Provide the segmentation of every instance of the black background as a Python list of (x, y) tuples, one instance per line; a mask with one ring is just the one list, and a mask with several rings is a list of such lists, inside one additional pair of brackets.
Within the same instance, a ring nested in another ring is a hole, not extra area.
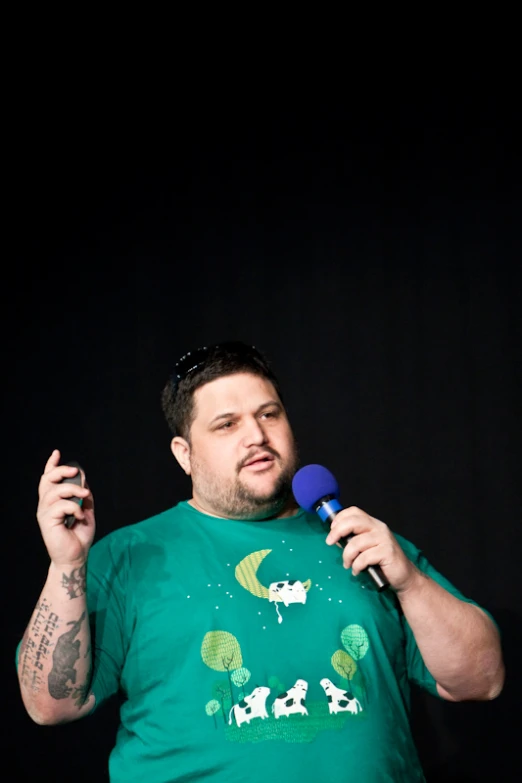
[(521, 501), (521, 158), (518, 104), (512, 93), (430, 94), (403, 102), (391, 91), (361, 105), (279, 107), (216, 103), (178, 113), (164, 135), (151, 122), (143, 134), (135, 122), (111, 123), (103, 113), (46, 114), (12, 127), (13, 142), (9, 154), (7, 229), (14, 241), (6, 246), (2, 291), (6, 444), (3, 500), (6, 626), (7, 739), (16, 781), (39, 770), (40, 779), (103, 780), (117, 725), (117, 704), (111, 703), (90, 719), (62, 727), (38, 727), (27, 717), (19, 697), (13, 655), (45, 578), (48, 562), (35, 519), (38, 478), (53, 447), (84, 465), (96, 497), (98, 537), (158, 512), (189, 495), (190, 485), (172, 457), (159, 401), (162, 386), (178, 355), (195, 346), (227, 339), (245, 339), (268, 353), (280, 378), (303, 461), (328, 465), (339, 479), (344, 505), (358, 505), (422, 547), (432, 562), (462, 590), (493, 613), (502, 632), (507, 669), (506, 689), (494, 703), (445, 704), (420, 693), (414, 698), (414, 729), (428, 781), (515, 780), (519, 769), (516, 739), (522, 693), (520, 678), (521, 622), (519, 576)]

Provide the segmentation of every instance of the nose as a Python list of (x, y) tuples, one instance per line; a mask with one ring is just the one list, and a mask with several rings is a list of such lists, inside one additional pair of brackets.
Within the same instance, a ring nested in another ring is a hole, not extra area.
[(248, 448), (254, 445), (262, 445), (266, 443), (268, 439), (261, 423), (256, 418), (248, 419), (248, 421), (245, 426), (243, 441), (244, 446)]

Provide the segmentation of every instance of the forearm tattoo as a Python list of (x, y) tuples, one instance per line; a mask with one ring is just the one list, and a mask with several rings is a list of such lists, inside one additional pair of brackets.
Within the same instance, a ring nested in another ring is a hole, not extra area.
[(78, 597), (84, 594), (86, 590), (86, 566), (85, 564), (79, 568), (72, 570), (68, 576), (64, 572), (62, 575), (62, 585), (71, 599)]
[(20, 649), (19, 656), (21, 668), (20, 677), (22, 683), (36, 694), (43, 686), (42, 673), (45, 661), (48, 660), (49, 652), (53, 645), (60, 623), (60, 619), (57, 614), (51, 611), (49, 602), (44, 598), (36, 608), (32, 622), (28, 626), (25, 632)]
[(68, 685), (69, 681), (75, 686), (77, 673), (74, 667), (80, 655), (80, 640), (75, 638), (80, 631), (81, 625), (87, 615), (84, 611), (79, 620), (67, 623), (71, 628), (57, 639), (55, 648), (52, 654), (53, 665), (48, 677), (49, 694), (55, 699), (62, 699), (72, 695), (77, 698), (84, 684), (74, 688)]
[[(91, 665), (82, 681), (77, 683), (77, 672), (74, 666), (80, 657), (81, 642), (77, 637), (86, 618), (86, 610), (79, 619), (66, 624), (69, 629), (58, 636), (58, 630), (63, 623), (57, 615), (50, 610), (50, 604), (44, 599), (36, 608), (35, 614), (23, 637), (19, 653), (20, 671), (20, 680), (23, 686), (36, 693), (45, 688), (44, 663), (51, 658), (52, 666), (47, 678), (48, 691), (51, 697), (58, 700), (70, 697), (74, 700), (76, 706), (81, 707), (88, 695), (91, 675)], [(90, 655), (90, 647), (85, 653), (84, 658)]]

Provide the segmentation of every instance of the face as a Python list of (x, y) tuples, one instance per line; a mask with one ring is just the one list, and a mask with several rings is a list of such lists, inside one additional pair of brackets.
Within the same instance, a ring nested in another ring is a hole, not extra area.
[(220, 378), (199, 388), (194, 394), (195, 416), (190, 433), (190, 443), (179, 437), (173, 439), (172, 450), (185, 471), (192, 479), (194, 505), (207, 513), (235, 519), (250, 519), (287, 515), (294, 512), (296, 505), (291, 492), (291, 482), (297, 466), (297, 455), (294, 439), (285, 411), (273, 386), (267, 379), (246, 372)]

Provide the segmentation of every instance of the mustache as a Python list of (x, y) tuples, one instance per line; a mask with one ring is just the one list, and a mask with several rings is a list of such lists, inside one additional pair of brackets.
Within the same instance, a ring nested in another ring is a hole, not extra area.
[(238, 466), (237, 470), (238, 474), (245, 464), (254, 459), (259, 454), (263, 453), (263, 454), (267, 453), (275, 458), (280, 460), (280, 454), (276, 450), (271, 447), (265, 447), (262, 449), (257, 449), (246, 455), (246, 456), (241, 462)]

